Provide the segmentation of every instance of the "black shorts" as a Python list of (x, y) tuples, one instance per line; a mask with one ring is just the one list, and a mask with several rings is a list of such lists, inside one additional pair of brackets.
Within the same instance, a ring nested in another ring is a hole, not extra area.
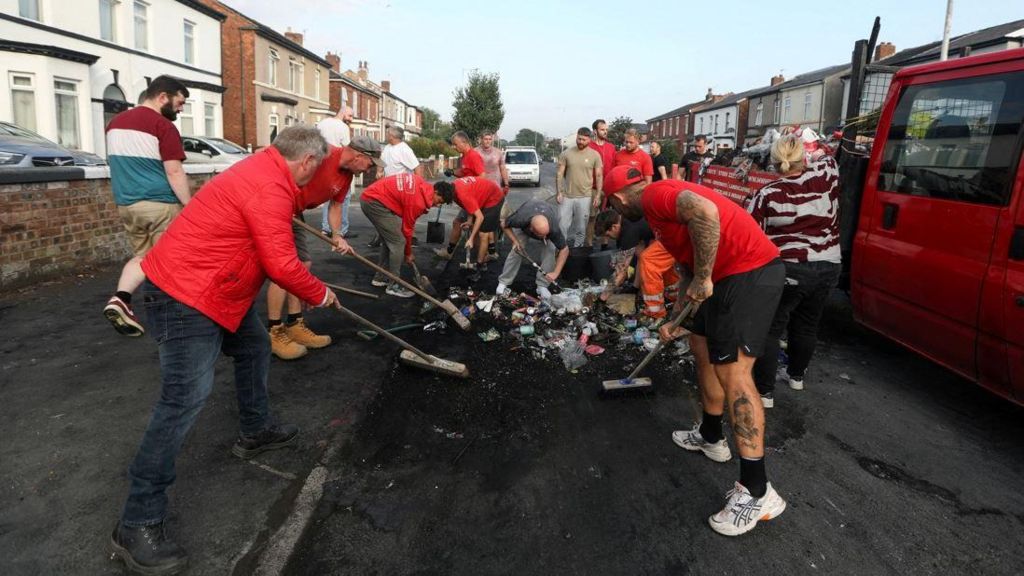
[(504, 201), (503, 201), (491, 207), (482, 209), (483, 221), (480, 228), (480, 232), (487, 233), (495, 232), (499, 226), (500, 216)]
[[(302, 262), (306, 262), (311, 261), (306, 235), (309, 233), (293, 222), (292, 225), (294, 238), (298, 259)], [(303, 215), (298, 215), (299, 219), (304, 221)]]
[(766, 338), (783, 291), (785, 280), (785, 266), (780, 258), (765, 265), (747, 272), (726, 277), (715, 283), (712, 296), (700, 306), (693, 322), (693, 333), (707, 338), (711, 364), (725, 364), (737, 362), (739, 350), (748, 356), (759, 357), (763, 351)]

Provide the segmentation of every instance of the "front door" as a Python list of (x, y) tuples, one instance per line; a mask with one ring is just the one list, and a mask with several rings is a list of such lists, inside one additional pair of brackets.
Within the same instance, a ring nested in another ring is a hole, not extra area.
[(878, 126), (887, 136), (880, 158), (874, 157), (871, 169), (878, 176), (864, 185), (877, 188), (861, 210), (867, 210), (854, 252), (854, 276), (860, 321), (973, 380), (978, 380), (979, 315), (998, 224), (1012, 217), (1009, 201), (1017, 165), (1017, 142), (1024, 111), (1024, 72), (995, 73), (981, 68), (949, 71), (907, 79), (894, 88), (902, 91), (889, 122)]

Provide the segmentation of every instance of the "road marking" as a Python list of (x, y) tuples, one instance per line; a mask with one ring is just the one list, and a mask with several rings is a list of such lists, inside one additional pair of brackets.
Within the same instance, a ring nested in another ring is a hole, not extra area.
[(260, 556), (258, 564), (253, 574), (260, 576), (278, 576), (283, 570), (296, 544), (318, 504), (323, 492), (323, 487), (328, 475), (326, 467), (321, 465), (313, 469), (307, 478), (294, 504), (293, 510), (277, 532), (270, 536), (268, 540), (268, 546)]

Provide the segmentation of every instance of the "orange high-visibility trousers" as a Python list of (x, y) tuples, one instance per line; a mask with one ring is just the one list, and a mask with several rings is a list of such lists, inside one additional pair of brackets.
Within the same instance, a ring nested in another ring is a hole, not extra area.
[(643, 312), (647, 317), (660, 318), (668, 314), (665, 306), (666, 298), (670, 301), (675, 301), (679, 285), (680, 277), (675, 268), (676, 262), (674, 258), (659, 241), (653, 241), (639, 256), (638, 273), (644, 306)]

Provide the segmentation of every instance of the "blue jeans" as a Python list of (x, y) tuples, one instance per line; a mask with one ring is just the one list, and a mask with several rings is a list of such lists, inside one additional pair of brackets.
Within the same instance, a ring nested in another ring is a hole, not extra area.
[[(342, 219), (341, 228), (339, 232), (343, 236), (348, 233), (350, 224), (349, 217), (349, 213), (351, 201), (354, 190), (354, 184), (353, 184), (342, 205)], [(328, 216), (329, 212), (329, 208), (333, 201), (331, 200), (323, 204), (321, 230), (326, 232), (330, 232), (330, 228)]]
[(180, 449), (212, 389), (214, 378), (214, 366), (221, 352), (233, 358), (241, 434), (252, 437), (269, 425), (267, 379), (271, 351), (268, 333), (253, 308), (249, 309), (235, 333), (229, 332), (198, 311), (177, 301), (147, 280), (142, 289), (148, 331), (158, 343), (161, 377), (161, 392), (137, 453), (128, 471), (131, 482), (129, 494), (122, 516), (122, 523), (130, 528), (161, 523), (166, 516), (167, 490), (175, 481), (175, 461)]

